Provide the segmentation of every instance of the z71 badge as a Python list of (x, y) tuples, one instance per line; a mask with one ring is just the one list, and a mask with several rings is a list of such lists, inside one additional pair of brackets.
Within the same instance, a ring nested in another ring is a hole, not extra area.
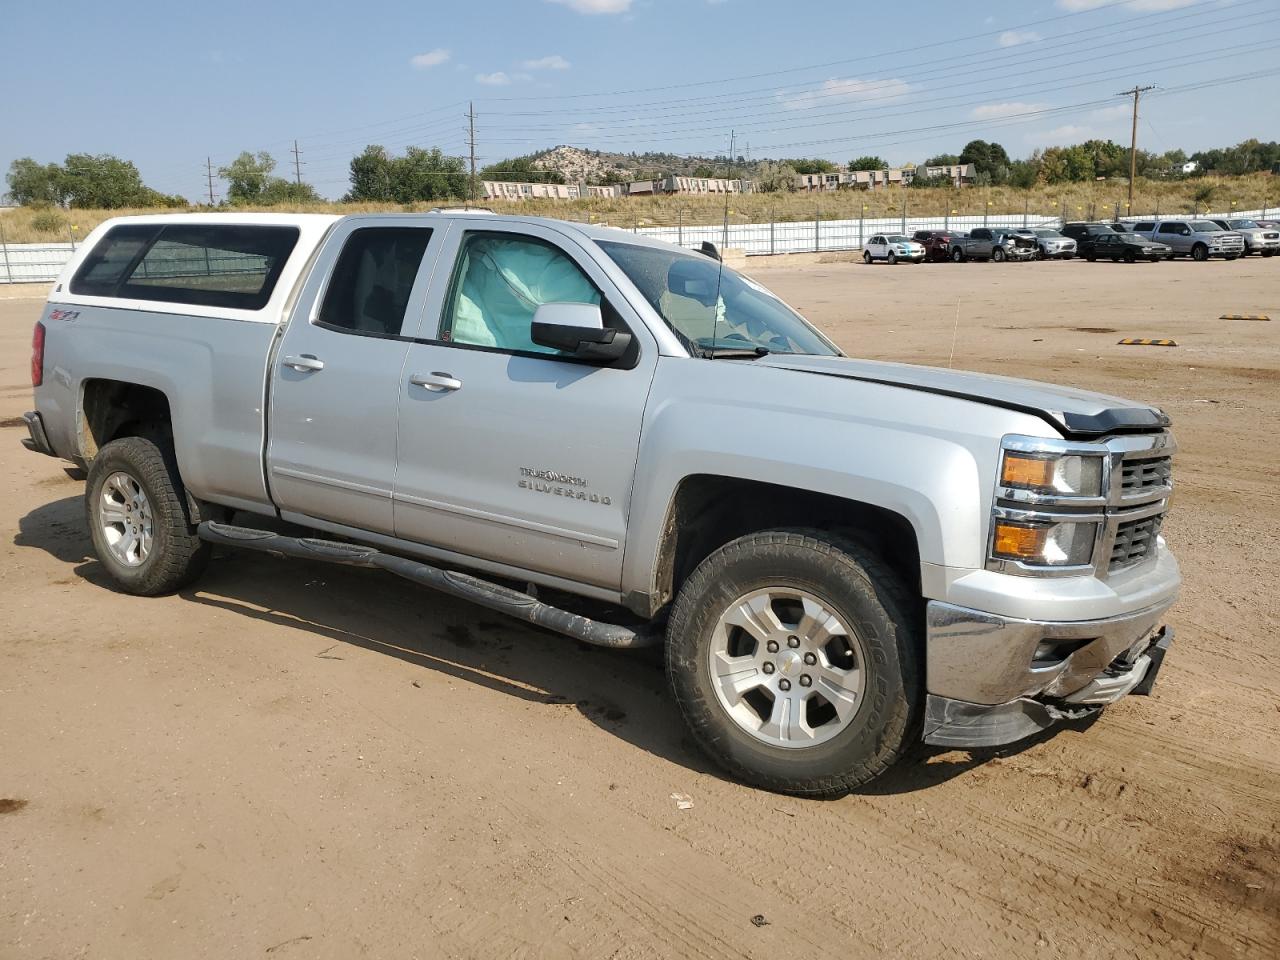
[(521, 466), (520, 471), (521, 477), (517, 484), (520, 488), (562, 497), (607, 505), (611, 505), (611, 498), (573, 487), (584, 488), (588, 485), (586, 479), (550, 470), (540, 470)]

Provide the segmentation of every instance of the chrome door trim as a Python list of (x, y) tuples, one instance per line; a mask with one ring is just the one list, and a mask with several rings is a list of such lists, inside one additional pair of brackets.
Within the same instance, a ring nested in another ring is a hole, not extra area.
[(621, 546), (618, 540), (500, 514), (426, 498), (417, 497), (401, 493), (396, 493), (392, 495), (393, 501), (440, 511), (546, 534), (573, 541), (587, 543), (615, 550)]

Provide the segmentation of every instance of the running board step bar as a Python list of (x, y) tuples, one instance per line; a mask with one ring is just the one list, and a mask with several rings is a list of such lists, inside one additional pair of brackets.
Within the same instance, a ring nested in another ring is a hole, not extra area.
[(278, 557), (287, 557), (382, 569), (420, 584), (596, 646), (624, 649), (652, 646), (661, 642), (661, 634), (594, 620), (545, 604), (527, 594), (463, 573), (445, 570), (417, 561), (381, 552), (375, 548), (323, 539), (290, 537), (272, 532), (210, 521), (199, 523), (198, 537), (213, 544), (265, 552)]

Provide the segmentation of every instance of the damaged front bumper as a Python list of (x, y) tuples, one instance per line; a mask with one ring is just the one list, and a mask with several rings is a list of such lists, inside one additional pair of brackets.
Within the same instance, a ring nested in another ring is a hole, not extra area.
[(1131, 693), (1149, 695), (1172, 639), (1172, 630), (1157, 624), (1172, 602), (1172, 598), (1155, 606), (1121, 616), (1101, 620), (1058, 623), (1010, 619), (934, 601), (928, 606), (928, 695), (923, 739), (929, 744), (951, 747), (991, 747), (1010, 743), (1042, 731), (1058, 721), (1085, 717)]

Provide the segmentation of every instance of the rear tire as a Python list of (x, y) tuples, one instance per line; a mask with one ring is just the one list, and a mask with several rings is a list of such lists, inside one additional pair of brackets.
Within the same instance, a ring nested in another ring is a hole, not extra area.
[(143, 596), (156, 596), (176, 591), (197, 579), (208, 563), (212, 547), (197, 537), (186, 506), (185, 493), (170, 444), (141, 437), (129, 437), (107, 443), (92, 462), (86, 484), (86, 516), (96, 554), (114, 581), (126, 592)]
[(915, 740), (922, 717), (923, 677), (913, 599), (898, 577), (868, 548), (828, 533), (809, 530), (775, 530), (744, 536), (724, 546), (703, 561), (680, 589), (667, 630), (667, 667), (672, 690), (695, 740), (714, 760), (735, 777), (765, 789), (807, 796), (840, 796), (881, 776)]

